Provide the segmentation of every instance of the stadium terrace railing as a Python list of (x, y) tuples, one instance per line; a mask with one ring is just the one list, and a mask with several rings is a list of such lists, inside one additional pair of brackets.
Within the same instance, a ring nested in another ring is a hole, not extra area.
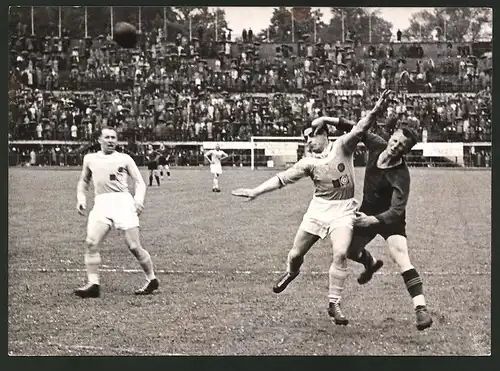
[[(304, 147), (302, 138), (282, 138), (270, 137), (266, 142), (266, 137), (254, 137), (248, 142), (219, 142), (221, 148), (230, 155), (223, 165), (233, 167), (248, 167), (252, 169), (279, 168), (290, 166), (304, 155)], [(491, 142), (451, 143), (418, 143), (413, 150), (406, 158), (408, 165), (416, 167), (478, 167), (491, 168), (492, 164), (491, 147)], [(88, 144), (85, 142), (39, 141), (11, 141), (9, 145), (9, 166), (48, 166), (67, 167), (81, 166), (85, 152), (77, 150), (79, 146)], [(147, 144), (151, 144), (156, 148), (163, 144), (170, 149), (171, 157), (170, 166), (180, 166), (197, 167), (207, 165), (202, 152), (215, 147), (216, 142), (142, 142), (136, 143), (136, 150), (131, 151), (126, 142), (120, 142), (120, 150), (130, 154), (139, 166), (145, 166), (146, 163), (142, 148)], [(355, 166), (365, 166), (367, 153), (364, 145), (360, 144), (355, 154)], [(31, 150), (38, 151), (33, 160), (30, 154)], [(67, 153), (67, 148), (71, 148), (71, 152)]]

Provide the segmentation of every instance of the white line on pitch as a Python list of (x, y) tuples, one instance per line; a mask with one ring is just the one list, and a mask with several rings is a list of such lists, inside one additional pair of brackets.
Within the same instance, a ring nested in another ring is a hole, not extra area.
[[(265, 272), (253, 271), (243, 271), (237, 270), (231, 271), (209, 270), (174, 270), (156, 269), (154, 273), (163, 274), (189, 274), (212, 275), (236, 275), (267, 274), (279, 274), (284, 273), (281, 271), (269, 271)], [(86, 270), (81, 268), (9, 268), (9, 271), (24, 272), (56, 273), (67, 272), (86, 272)], [(492, 272), (440, 272), (424, 271), (419, 273), (430, 276), (448, 276), (452, 275), (465, 276), (490, 276)], [(101, 268), (100, 271), (107, 273), (143, 273), (142, 269), (128, 268), (116, 268), (109, 267), (105, 268)], [(301, 275), (325, 275), (329, 272), (311, 271), (302, 271)], [(377, 272), (376, 275), (386, 276), (399, 275), (399, 272)]]
[[(166, 353), (146, 352), (130, 348), (119, 348), (111, 347), (107, 348), (95, 346), (81, 345), (73, 345), (50, 342), (48, 342), (44, 345), (55, 347), (62, 349), (73, 350), (82, 350), (97, 351), (105, 353), (116, 352), (120, 352), (134, 355), (149, 356), (159, 355), (166, 356), (183, 356), (186, 354), (174, 353)], [(10, 341), (9, 344), (16, 345), (26, 346), (34, 343), (31, 342), (23, 341)], [(9, 352), (10, 355), (24, 355), (21, 353)], [(37, 342), (38, 346), (41, 344)]]

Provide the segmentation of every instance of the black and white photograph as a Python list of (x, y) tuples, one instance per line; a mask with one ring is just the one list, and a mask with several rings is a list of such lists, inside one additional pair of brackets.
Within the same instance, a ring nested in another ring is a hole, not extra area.
[(432, 7), (136, 6), (10, 6), (8, 22), (8, 356), (491, 356), (491, 288), (493, 9), (481, 7)]

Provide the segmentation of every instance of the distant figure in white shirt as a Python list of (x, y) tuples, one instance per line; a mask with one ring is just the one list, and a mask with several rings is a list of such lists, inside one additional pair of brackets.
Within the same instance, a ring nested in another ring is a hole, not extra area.
[(218, 177), (222, 174), (222, 170), (221, 161), (229, 156), (225, 152), (220, 149), (220, 145), (217, 143), (214, 150), (210, 150), (205, 153), (205, 157), (209, 161), (210, 165), (210, 170), (213, 175), (213, 192), (220, 192), (219, 184), (218, 181)]
[[(92, 179), (95, 195), (94, 205), (88, 216), (85, 261), (88, 279), (88, 283), (83, 287), (76, 289), (73, 293), (82, 298), (95, 298), (100, 296), (99, 269), (101, 262), (99, 247), (113, 225), (119, 230), (123, 229), (128, 247), (137, 260), (144, 271), (148, 281), (144, 287), (136, 291), (136, 295), (149, 295), (159, 287), (159, 283), (155, 275), (150, 254), (141, 246), (139, 232), (139, 215), (143, 209), (146, 186), (141, 174), (134, 160), (127, 154), (116, 152), (117, 140), (117, 132), (111, 128), (103, 128), (99, 140), (101, 147), (99, 152), (85, 155), (83, 162), (83, 167), (77, 190), (77, 210), (82, 216), (86, 207), (86, 192)], [(129, 175), (135, 183), (135, 197), (130, 194), (128, 187), (128, 179)]]

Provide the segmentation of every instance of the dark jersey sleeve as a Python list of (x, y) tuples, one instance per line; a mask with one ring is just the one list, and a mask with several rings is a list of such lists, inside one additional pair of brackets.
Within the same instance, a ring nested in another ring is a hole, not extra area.
[(356, 122), (352, 121), (342, 118), (340, 118), (340, 120), (339, 124), (335, 125), (335, 128), (340, 131), (349, 132), (353, 129), (352, 128), (356, 125)]
[(404, 216), (409, 195), (410, 187), (410, 177), (408, 168), (405, 166), (394, 168), (393, 171), (388, 171), (386, 175), (393, 189), (392, 197), (390, 206), (388, 210), (374, 216), (383, 224), (391, 224), (398, 221)]
[(382, 138), (379, 136), (375, 134), (371, 133), (367, 133), (366, 132), (362, 141), (370, 152), (373, 151), (378, 151), (383, 150), (387, 146), (387, 142)]

